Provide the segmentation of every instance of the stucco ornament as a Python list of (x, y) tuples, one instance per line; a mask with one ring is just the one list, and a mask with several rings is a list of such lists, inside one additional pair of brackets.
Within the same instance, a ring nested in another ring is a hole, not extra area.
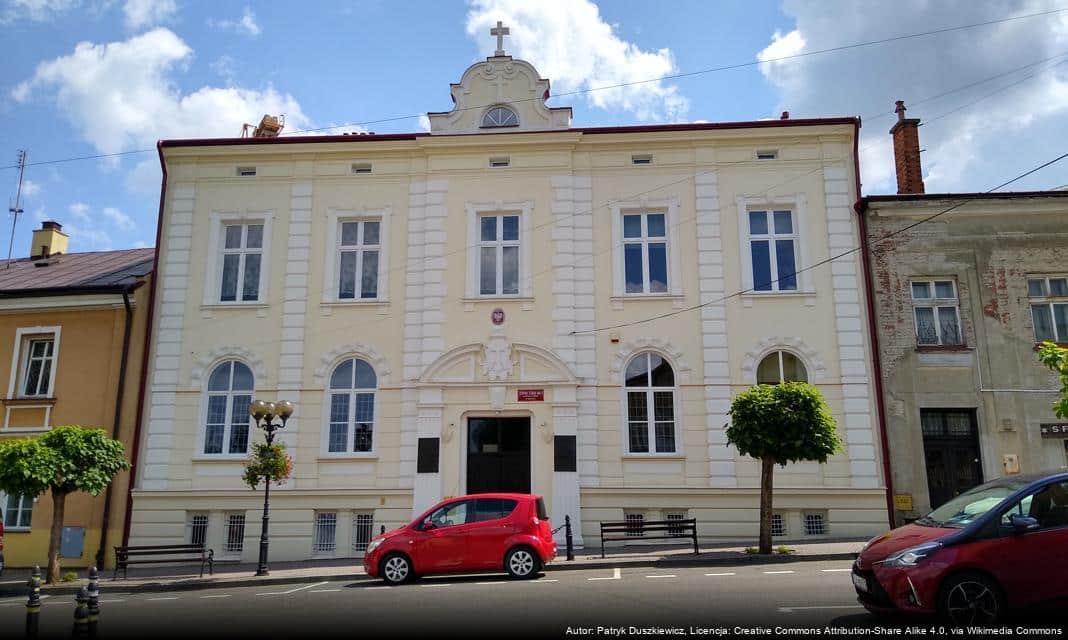
[(501, 381), (510, 377), (517, 362), (512, 359), (512, 347), (503, 333), (495, 331), (484, 346), (483, 352), (482, 374), (492, 381)]

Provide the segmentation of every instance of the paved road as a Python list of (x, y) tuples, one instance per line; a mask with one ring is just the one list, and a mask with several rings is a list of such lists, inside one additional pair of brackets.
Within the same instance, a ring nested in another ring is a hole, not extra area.
[[(611, 628), (623, 628), (623, 636), (663, 637), (661, 632), (633, 633), (639, 629), (677, 630), (685, 636), (739, 635), (739, 626), (766, 637), (777, 627), (875, 627), (886, 624), (857, 606), (849, 577), (850, 562), (807, 562), (730, 568), (709, 567), (668, 569), (634, 568), (571, 571), (555, 568), (533, 581), (510, 581), (499, 575), (427, 578), (399, 587), (386, 587), (376, 581), (326, 581), (314, 584), (228, 588), (141, 594), (120, 592), (121, 583), (102, 582), (100, 637), (271, 637), (312, 634), (330, 637), (612, 637)], [(58, 596), (43, 601), (41, 636), (69, 636), (73, 614), (72, 597)], [(24, 599), (0, 598), (0, 637), (19, 637), (5, 630), (22, 628)]]

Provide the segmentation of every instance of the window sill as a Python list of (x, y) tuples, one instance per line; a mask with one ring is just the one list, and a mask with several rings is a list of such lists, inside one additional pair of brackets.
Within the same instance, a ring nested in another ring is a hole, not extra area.
[(31, 527), (6, 527), (5, 532), (9, 534), (16, 533), (31, 533)]
[(269, 307), (269, 303), (258, 302), (239, 302), (201, 303), (201, 310), (231, 309), (265, 309)]
[[(1068, 348), (1068, 342), (1053, 342), (1054, 345), (1060, 348)], [(1040, 342), (1034, 344), (1033, 351), (1037, 352), (1040, 351), (1044, 343)]]
[(511, 296), (507, 295), (497, 296), (491, 296), (490, 295), (473, 297), (467, 296), (462, 299), (462, 302), (467, 303), (491, 302), (496, 303), (512, 301), (519, 302), (533, 302), (534, 298), (531, 296)]
[(622, 460), (685, 460), (686, 458), (685, 454), (675, 453), (654, 454), (636, 453), (634, 454), (628, 453), (622, 456)]
[(40, 397), (26, 397), (4, 398), (0, 400), (4, 405), (9, 406), (45, 405), (54, 405), (56, 402), (56, 398), (51, 396), (42, 396)]
[(800, 298), (817, 295), (815, 291), (807, 291), (799, 290), (797, 291), (748, 291), (741, 294), (741, 298), (749, 298), (753, 299), (764, 298)]
[(915, 351), (919, 353), (957, 352), (968, 352), (973, 349), (965, 345), (917, 345)]
[(370, 299), (336, 300), (324, 300), (320, 302), (320, 307), (369, 307), (386, 306), (390, 303), (388, 299)]
[(609, 297), (611, 302), (623, 302), (635, 300), (684, 300), (685, 296), (678, 294), (665, 294), (657, 293), (651, 294), (637, 293), (626, 294), (613, 296)]
[(23, 427), (9, 427), (5, 426), (5, 427), (0, 428), (0, 434), (36, 434), (45, 433), (51, 430), (53, 428), (49, 426)]
[(320, 453), (316, 460), (319, 462), (334, 462), (357, 461), (378, 461), (378, 453), (372, 453), (360, 454), (352, 453), (338, 454)]

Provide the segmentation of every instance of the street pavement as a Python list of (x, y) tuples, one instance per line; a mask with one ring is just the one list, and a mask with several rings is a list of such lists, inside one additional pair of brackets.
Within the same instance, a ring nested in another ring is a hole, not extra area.
[[(431, 577), (393, 588), (371, 579), (326, 580), (301, 585), (261, 585), (166, 592), (123, 592), (104, 581), (98, 637), (270, 637), (315, 635), (325, 637), (576, 637), (749, 636), (770, 636), (777, 630), (818, 629), (828, 636), (827, 626), (844, 632), (882, 634), (888, 625), (917, 624), (926, 629), (937, 621), (875, 618), (857, 605), (846, 561), (810, 562), (733, 567), (607, 567), (595, 570), (552, 569), (535, 580), (513, 581), (502, 575)], [(41, 637), (68, 637), (71, 632), (74, 608), (72, 597), (58, 595), (44, 599), (40, 625)], [(0, 603), (0, 638), (19, 637), (24, 626), (24, 598), (1, 598)], [(1027, 623), (1053, 626), (1064, 621), (1028, 619)]]

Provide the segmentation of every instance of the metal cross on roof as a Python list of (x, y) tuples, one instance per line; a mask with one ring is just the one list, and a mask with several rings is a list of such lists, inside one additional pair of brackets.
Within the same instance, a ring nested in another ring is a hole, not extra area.
[(491, 28), (490, 33), (497, 38), (497, 48), (494, 56), (504, 56), (505, 52), (503, 49), (503, 39), (505, 35), (509, 35), (510, 31), (508, 27), (503, 26), (502, 22), (498, 21), (495, 28)]

